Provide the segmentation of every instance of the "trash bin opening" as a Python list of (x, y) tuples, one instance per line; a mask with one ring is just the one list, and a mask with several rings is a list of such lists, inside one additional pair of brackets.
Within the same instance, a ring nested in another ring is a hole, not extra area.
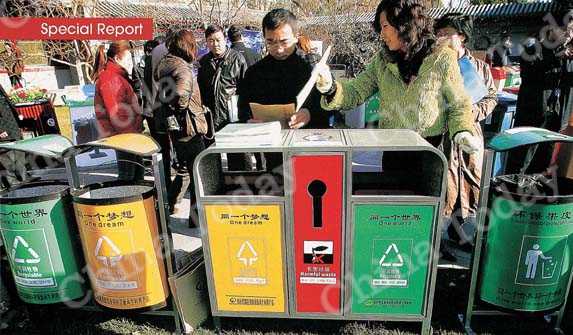
[(47, 181), (45, 182), (37, 182), (19, 185), (0, 194), (0, 203), (9, 204), (43, 201), (57, 199), (63, 197), (69, 193), (69, 187), (66, 183), (57, 181)]
[(440, 157), (431, 151), (352, 151), (352, 195), (366, 196), (371, 195), (398, 195), (429, 196), (440, 197), (444, 170)]
[(284, 196), (284, 169), (282, 152), (246, 152), (244, 153), (212, 153), (205, 156), (199, 162), (200, 189), (203, 196)]
[(494, 187), (494, 194), (497, 195), (503, 194), (517, 200), (529, 199), (534, 200), (538, 203), (556, 203), (563, 202), (568, 203), (573, 202), (573, 180), (565, 178), (559, 177), (551, 179), (540, 175), (521, 175), (516, 174), (512, 175), (502, 175), (491, 180)]
[(73, 193), (74, 197), (74, 201), (83, 204), (93, 204), (98, 205), (124, 203), (146, 199), (154, 194), (155, 189), (153, 183), (148, 183), (144, 182), (135, 184), (136, 183), (108, 182), (105, 183), (93, 184), (87, 186)]

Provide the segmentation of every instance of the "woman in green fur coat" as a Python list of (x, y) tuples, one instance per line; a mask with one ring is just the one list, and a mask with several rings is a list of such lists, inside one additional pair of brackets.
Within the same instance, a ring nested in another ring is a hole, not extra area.
[(326, 110), (343, 109), (350, 109), (360, 104), (377, 91), (381, 93), (379, 128), (409, 129), (414, 130), (436, 147), (441, 147), (446, 132), (466, 153), (477, 152), (481, 143), (472, 133), (474, 120), (472, 113), (472, 104), (470, 98), (466, 95), (457, 61), (457, 55), (445, 45), (438, 45), (435, 41), (432, 29), (432, 20), (427, 16), (421, 0), (382, 0), (378, 6), (373, 24), (374, 28), (380, 35), (382, 42), (381, 50), (361, 74), (351, 81), (334, 81), (327, 65), (319, 65), (319, 77), (316, 84), (318, 90), (323, 94), (322, 105)]

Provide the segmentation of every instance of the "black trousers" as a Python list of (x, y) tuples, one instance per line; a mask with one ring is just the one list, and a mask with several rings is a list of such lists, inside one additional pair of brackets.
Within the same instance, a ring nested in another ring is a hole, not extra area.
[(183, 198), (188, 189), (190, 193), (190, 220), (193, 215), (193, 206), (196, 201), (194, 182), (192, 176), (193, 170), (193, 166), (195, 159), (206, 147), (204, 142), (202, 136), (196, 136), (187, 141), (177, 140), (173, 141), (174, 148), (179, 162), (176, 176), (169, 189), (169, 193), (168, 198), (173, 200), (175, 204)]

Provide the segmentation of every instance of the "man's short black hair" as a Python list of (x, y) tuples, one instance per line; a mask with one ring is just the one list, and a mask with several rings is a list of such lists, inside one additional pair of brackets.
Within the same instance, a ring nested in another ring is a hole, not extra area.
[(232, 43), (237, 42), (242, 40), (242, 36), (243, 30), (242, 28), (236, 25), (232, 25), (229, 29), (228, 31), (228, 35), (229, 39)]
[(207, 39), (213, 34), (217, 33), (218, 32), (222, 32), (224, 36), (225, 35), (225, 31), (224, 30), (221, 26), (214, 24), (215, 25), (210, 25), (206, 28), (205, 33), (205, 39)]
[(459, 33), (465, 36), (465, 43), (467, 44), (471, 38), (473, 33), (473, 21), (470, 16), (459, 13), (448, 13), (443, 16), (437, 20), (434, 26), (435, 31), (444, 28), (450, 27), (454, 29)]
[(292, 29), (294, 34), (296, 34), (298, 30), (298, 21), (295, 15), (290, 11), (286, 9), (282, 8), (278, 8), (272, 10), (265, 15), (262, 22), (263, 36), (266, 30), (275, 30), (285, 24), (289, 24)]

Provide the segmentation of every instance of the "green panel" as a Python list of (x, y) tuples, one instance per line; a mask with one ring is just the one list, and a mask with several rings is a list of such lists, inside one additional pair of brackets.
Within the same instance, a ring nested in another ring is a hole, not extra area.
[(73, 222), (69, 223), (67, 217), (73, 217), (71, 210), (66, 211), (62, 200), (52, 200), (42, 202), (14, 205), (0, 204), (0, 228), (19, 295), (25, 303), (46, 304), (66, 301), (80, 298), (85, 294), (82, 285), (83, 280), (80, 275), (80, 269), (75, 252), (81, 252), (77, 240), (77, 235), (70, 233), (70, 228), (75, 227)]
[(354, 212), (353, 241), (353, 277), (351, 309), (353, 314), (423, 315), (431, 247), (431, 234), (434, 221), (435, 205), (356, 204), (353, 208)]
[(571, 270), (573, 253), (573, 204), (556, 204), (550, 205), (521, 203), (508, 199), (498, 197), (493, 200), (489, 220), (489, 226), (480, 284), (480, 297), (485, 301), (506, 308), (523, 311), (542, 311), (558, 307), (563, 303)]

